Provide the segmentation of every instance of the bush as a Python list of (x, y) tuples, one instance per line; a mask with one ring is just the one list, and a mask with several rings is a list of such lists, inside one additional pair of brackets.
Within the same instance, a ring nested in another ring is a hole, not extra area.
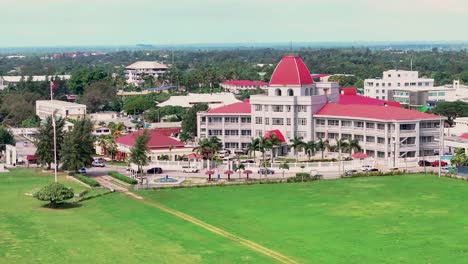
[(379, 171), (371, 172), (360, 172), (354, 173), (351, 175), (346, 175), (341, 177), (360, 177), (379, 176), (387, 176), (400, 175), (407, 174), (407, 172), (405, 170), (401, 171), (400, 170), (396, 170), (396, 171), (383, 172)]
[(74, 197), (74, 194), (72, 189), (65, 186), (63, 184), (54, 182), (44, 187), (40, 190), (32, 195), (39, 200), (44, 201), (48, 201), (51, 208), (55, 208), (57, 203), (66, 200), (70, 199)]
[(112, 171), (108, 172), (108, 175), (118, 180), (131, 184), (136, 184), (139, 182), (135, 179), (133, 179), (126, 176), (122, 174), (115, 171)]
[(92, 187), (98, 187), (101, 185), (97, 181), (93, 179), (77, 173), (78, 174), (74, 174), (73, 177), (88, 185)]
[(318, 180), (322, 178), (322, 174), (318, 174), (314, 176), (312, 176), (308, 173), (302, 172), (296, 173), (296, 175), (297, 176), (288, 178), (287, 181), (288, 183), (297, 182), (302, 182), (313, 181)]

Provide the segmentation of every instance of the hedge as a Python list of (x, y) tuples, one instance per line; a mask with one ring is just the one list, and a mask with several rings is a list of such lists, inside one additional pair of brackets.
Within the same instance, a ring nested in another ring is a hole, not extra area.
[(118, 180), (131, 184), (137, 184), (138, 182), (137, 180), (130, 178), (122, 174), (115, 171), (111, 171), (107, 173), (109, 174), (108, 175)]
[(101, 185), (97, 181), (93, 179), (77, 173), (73, 175), (73, 177), (88, 185), (92, 187), (98, 187)]

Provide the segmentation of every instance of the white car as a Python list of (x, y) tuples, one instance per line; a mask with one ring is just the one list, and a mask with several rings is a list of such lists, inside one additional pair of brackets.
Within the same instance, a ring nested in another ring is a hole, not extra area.
[(87, 168), (83, 167), (79, 169), (78, 168), (78, 173), (82, 174), (86, 174), (86, 169)]
[(196, 167), (190, 166), (183, 166), (182, 169), (183, 172), (186, 173), (196, 173), (200, 170)]
[(93, 161), (92, 164), (93, 167), (105, 167), (105, 164), (103, 162), (97, 161)]
[(372, 167), (374, 166), (367, 165), (363, 165), (362, 167), (362, 171), (367, 171), (374, 168)]

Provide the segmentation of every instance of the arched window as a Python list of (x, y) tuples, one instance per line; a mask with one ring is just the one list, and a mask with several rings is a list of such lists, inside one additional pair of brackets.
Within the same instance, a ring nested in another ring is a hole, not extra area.
[(275, 91), (275, 95), (277, 96), (281, 96), (282, 94), (281, 90), (280, 89), (276, 89)]
[(294, 93), (292, 89), (289, 89), (287, 93), (288, 93), (288, 96), (294, 96)]
[(309, 96), (310, 95), (309, 92), (309, 88), (305, 88), (305, 96)]

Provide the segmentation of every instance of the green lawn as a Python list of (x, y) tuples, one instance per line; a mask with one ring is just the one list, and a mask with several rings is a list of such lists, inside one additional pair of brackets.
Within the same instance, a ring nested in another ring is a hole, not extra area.
[[(51, 175), (18, 169), (12, 172), (0, 174), (0, 264), (39, 263), (127, 263), (267, 263), (271, 260), (236, 243), (140, 202), (118, 193), (110, 194), (80, 203), (79, 207), (53, 210), (41, 207), (44, 203), (24, 194), (43, 186), (54, 179)], [(63, 183), (78, 190), (83, 190), (82, 185), (60, 178)]]
[(468, 182), (446, 178), (438, 178), (434, 176), (413, 175), (407, 176), (358, 178), (291, 184), (276, 184), (149, 191), (138, 191), (140, 195), (191, 215), (199, 219), (272, 249), (278, 251), (303, 263), (468, 263), (468, 208), (467, 204)]

